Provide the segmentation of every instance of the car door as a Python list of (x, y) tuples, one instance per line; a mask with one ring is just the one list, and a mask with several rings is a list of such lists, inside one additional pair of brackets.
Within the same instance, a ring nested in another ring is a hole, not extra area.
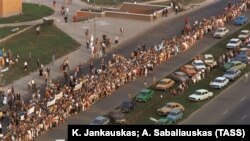
[(202, 94), (203, 99), (201, 100), (207, 99), (208, 96), (206, 91), (205, 90)]

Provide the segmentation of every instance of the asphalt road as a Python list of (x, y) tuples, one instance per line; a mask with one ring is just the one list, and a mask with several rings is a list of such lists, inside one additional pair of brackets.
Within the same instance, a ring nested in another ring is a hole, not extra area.
[(188, 118), (180, 124), (234, 124), (250, 124), (250, 109), (249, 105), (250, 101), (250, 92), (249, 94), (250, 86), (250, 80), (248, 80), (246, 84), (245, 82), (245, 78), (243, 77), (240, 79), (235, 83), (226, 89), (218, 96), (203, 107), (194, 113)]
[[(193, 56), (200, 54), (220, 41), (209, 37), (204, 37), (197, 45), (186, 52), (177, 56), (173, 59), (157, 67), (154, 72), (149, 74), (148, 78), (141, 77), (130, 83), (120, 88), (116, 91), (110, 96), (92, 105), (90, 109), (86, 111), (82, 112), (75, 116), (68, 118), (66, 122), (56, 127), (55, 129), (48, 132), (35, 139), (37, 141), (47, 141), (54, 140), (60, 138), (67, 138), (67, 124), (88, 124), (92, 119), (98, 115), (102, 115), (120, 105), (123, 100), (128, 98), (128, 92), (132, 92), (133, 97), (143, 88), (143, 81), (146, 80), (150, 86), (155, 75), (157, 79), (162, 78), (175, 70), (180, 66), (186, 63), (193, 58)], [(204, 8), (168, 21), (164, 21), (157, 26), (149, 30), (144, 32), (143, 35), (139, 36), (136, 38), (125, 43), (118, 49), (116, 51), (126, 56), (130, 55), (131, 51), (137, 48), (142, 42), (146, 42), (147, 46), (152, 46), (152, 45), (160, 43), (163, 38), (171, 39), (175, 35), (180, 34), (181, 29), (184, 25), (184, 20), (186, 16), (190, 17), (191, 21), (196, 20), (200, 20), (204, 18), (216, 15), (227, 5), (227, 1), (221, 0), (216, 3)], [(235, 31), (240, 27), (230, 27), (231, 31)], [(105, 60), (108, 60), (112, 57), (109, 55), (105, 57)], [(98, 59), (94, 64), (98, 66), (100, 65)], [(84, 68), (84, 73), (87, 73), (89, 70), (87, 66), (85, 70)], [(231, 2), (238, 1), (235, 0)]]

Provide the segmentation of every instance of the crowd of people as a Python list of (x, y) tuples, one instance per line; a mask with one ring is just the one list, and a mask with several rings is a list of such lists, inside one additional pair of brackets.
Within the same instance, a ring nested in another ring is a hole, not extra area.
[[(48, 79), (46, 83), (44, 98), (40, 91), (36, 90), (32, 96), (32, 100), (28, 103), (24, 101), (20, 95), (13, 90), (15, 89), (7, 91), (8, 110), (3, 110), (1, 119), (6, 119), (9, 121), (6, 133), (4, 135), (4, 140), (9, 141), (29, 141), (50, 129), (54, 128), (59, 124), (65, 121), (66, 118), (79, 112), (87, 110), (93, 103), (109, 95), (115, 90), (141, 76), (146, 76), (154, 67), (163, 63), (180, 53), (185, 51), (196, 44), (196, 42), (203, 38), (203, 36), (221, 26), (218, 21), (227, 22), (233, 19), (239, 15), (249, 7), (250, 7), (250, 0), (241, 0), (241, 2), (228, 6), (217, 16), (206, 19), (205, 18), (201, 21), (194, 24), (180, 36), (176, 36), (170, 40), (163, 40), (159, 46), (163, 46), (161, 48), (153, 47), (147, 49), (144, 43), (132, 52), (129, 58), (127, 58), (120, 54), (114, 53), (111, 60), (110, 59), (106, 65), (102, 59), (100, 68), (94, 67), (90, 62), (90, 73), (83, 75), (81, 73), (81, 66), (76, 67), (74, 74), (69, 76), (69, 85), (62, 85), (59, 81), (55, 82)], [(62, 69), (66, 72), (68, 61), (66, 57)]]

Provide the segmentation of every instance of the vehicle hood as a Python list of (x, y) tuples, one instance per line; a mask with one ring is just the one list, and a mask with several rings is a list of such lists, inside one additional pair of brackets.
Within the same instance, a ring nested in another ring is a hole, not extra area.
[(227, 64), (223, 64), (225, 65), (223, 66), (225, 69), (229, 69), (230, 68), (230, 64), (229, 63), (225, 63)]
[(193, 98), (199, 98), (201, 96), (194, 94), (192, 94), (188, 97)]

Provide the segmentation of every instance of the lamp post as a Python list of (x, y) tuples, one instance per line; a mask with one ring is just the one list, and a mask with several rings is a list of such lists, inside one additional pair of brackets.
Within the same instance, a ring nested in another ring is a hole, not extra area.
[[(94, 1), (93, 11), (94, 13), (94, 42), (96, 38), (96, 17), (95, 4), (95, 0)], [(97, 48), (98, 46), (97, 51), (98, 56), (100, 52), (98, 45), (96, 45)]]

